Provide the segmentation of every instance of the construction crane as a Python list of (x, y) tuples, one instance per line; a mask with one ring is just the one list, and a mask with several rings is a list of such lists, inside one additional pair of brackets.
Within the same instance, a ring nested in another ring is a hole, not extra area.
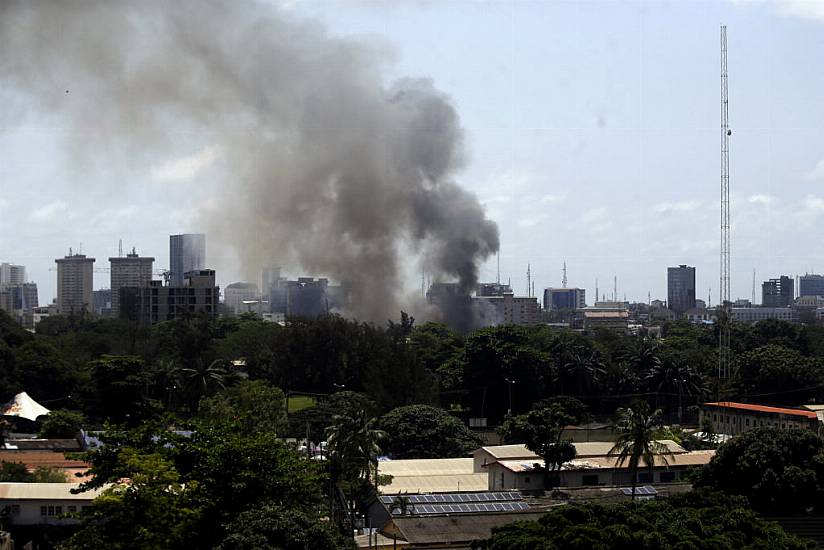
[(719, 363), (718, 368), (719, 386), (721, 380), (729, 378), (730, 374), (730, 332), (729, 323), (731, 315), (730, 274), (730, 214), (729, 171), (729, 148), (731, 132), (729, 125), (729, 111), (727, 53), (727, 31), (726, 26), (722, 24), (720, 35), (721, 61), (721, 74), (720, 78), (721, 104), (721, 210), (720, 275), (720, 289), (719, 304), (726, 320), (720, 325), (719, 342)]

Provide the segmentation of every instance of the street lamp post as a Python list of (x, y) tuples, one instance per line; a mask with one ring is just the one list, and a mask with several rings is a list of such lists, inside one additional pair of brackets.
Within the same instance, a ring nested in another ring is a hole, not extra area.
[(511, 417), (512, 411), (512, 386), (515, 382), (515, 379), (506, 378), (505, 381), (508, 385), (508, 411), (507, 415)]

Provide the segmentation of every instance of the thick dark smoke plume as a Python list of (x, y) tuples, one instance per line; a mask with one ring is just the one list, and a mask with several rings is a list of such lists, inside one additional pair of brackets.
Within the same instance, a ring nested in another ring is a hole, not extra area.
[(308, 274), (325, 275), (353, 288), (353, 313), (364, 319), (383, 320), (401, 308), (404, 251), (412, 250), (435, 278), (458, 280), (467, 291), (476, 284), (478, 264), (498, 249), (498, 226), (486, 218), (477, 199), (451, 179), (463, 163), (462, 131), (453, 105), (426, 79), (406, 79), (387, 86), (382, 71), (389, 60), (378, 44), (330, 36), (322, 26), (295, 18), (264, 4), (235, 0), (114, 1), (110, 0), (0, 0), (0, 82), (17, 102), (57, 117), (72, 130), (71, 153), (73, 161), (152, 163), (190, 136), (220, 152), (224, 186), (213, 202), (220, 207), (204, 214), (210, 238), (235, 246), (249, 278), (266, 264), (298, 267)]

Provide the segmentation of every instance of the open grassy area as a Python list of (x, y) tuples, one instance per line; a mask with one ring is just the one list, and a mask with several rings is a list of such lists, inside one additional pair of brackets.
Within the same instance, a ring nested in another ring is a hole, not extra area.
[(289, 413), (293, 413), (299, 411), (303, 409), (314, 407), (316, 403), (315, 399), (309, 396), (299, 395), (294, 395), (288, 397), (288, 409)]

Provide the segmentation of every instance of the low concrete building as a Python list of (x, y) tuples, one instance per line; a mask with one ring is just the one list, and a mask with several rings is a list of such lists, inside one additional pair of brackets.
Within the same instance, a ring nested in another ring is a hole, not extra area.
[[(560, 471), (550, 472), (556, 481), (558, 487), (574, 487), (607, 485), (611, 486), (622, 485), (627, 486), (632, 484), (632, 477), (627, 460), (620, 466), (616, 456), (595, 456), (593, 457), (578, 457), (562, 465)], [(495, 491), (504, 490), (534, 491), (544, 489), (544, 478), (543, 461), (539, 459), (531, 460), (503, 460), (487, 465), (489, 484), (489, 490)], [(636, 483), (671, 483), (681, 481), (684, 472), (693, 467), (706, 465), (714, 455), (714, 450), (675, 453), (671, 456), (656, 455), (652, 473), (643, 462), (637, 473)]]
[(82, 512), (84, 508), (88, 507), (97, 496), (102, 493), (103, 489), (94, 490), (73, 494), (72, 490), (78, 489), (80, 485), (76, 483), (14, 483), (2, 482), (0, 486), (0, 509), (11, 525), (64, 525), (78, 523), (79, 519), (63, 517), (64, 514)]
[[(485, 469), (491, 464), (502, 461), (519, 461), (534, 462), (541, 458), (522, 444), (510, 444), (512, 445), (488, 446), (482, 447), (472, 452), (473, 469), (475, 473), (489, 471)], [(576, 459), (602, 457), (607, 456), (614, 445), (613, 441), (591, 441), (587, 442), (573, 442), (576, 452)], [(671, 440), (660, 440), (659, 443), (665, 445), (672, 454), (683, 454), (687, 452), (684, 448)]]
[(758, 427), (771, 427), (781, 429), (811, 429), (817, 432), (820, 428), (821, 422), (820, 417), (824, 412), (732, 402), (713, 402), (701, 404), (699, 411), (699, 421), (702, 425), (706, 420), (710, 421), (715, 432), (728, 435), (736, 435)]
[(795, 310), (791, 307), (733, 307), (731, 313), (733, 320), (748, 323), (755, 323), (762, 320), (773, 319), (783, 320), (792, 322), (797, 320), (797, 316)]

